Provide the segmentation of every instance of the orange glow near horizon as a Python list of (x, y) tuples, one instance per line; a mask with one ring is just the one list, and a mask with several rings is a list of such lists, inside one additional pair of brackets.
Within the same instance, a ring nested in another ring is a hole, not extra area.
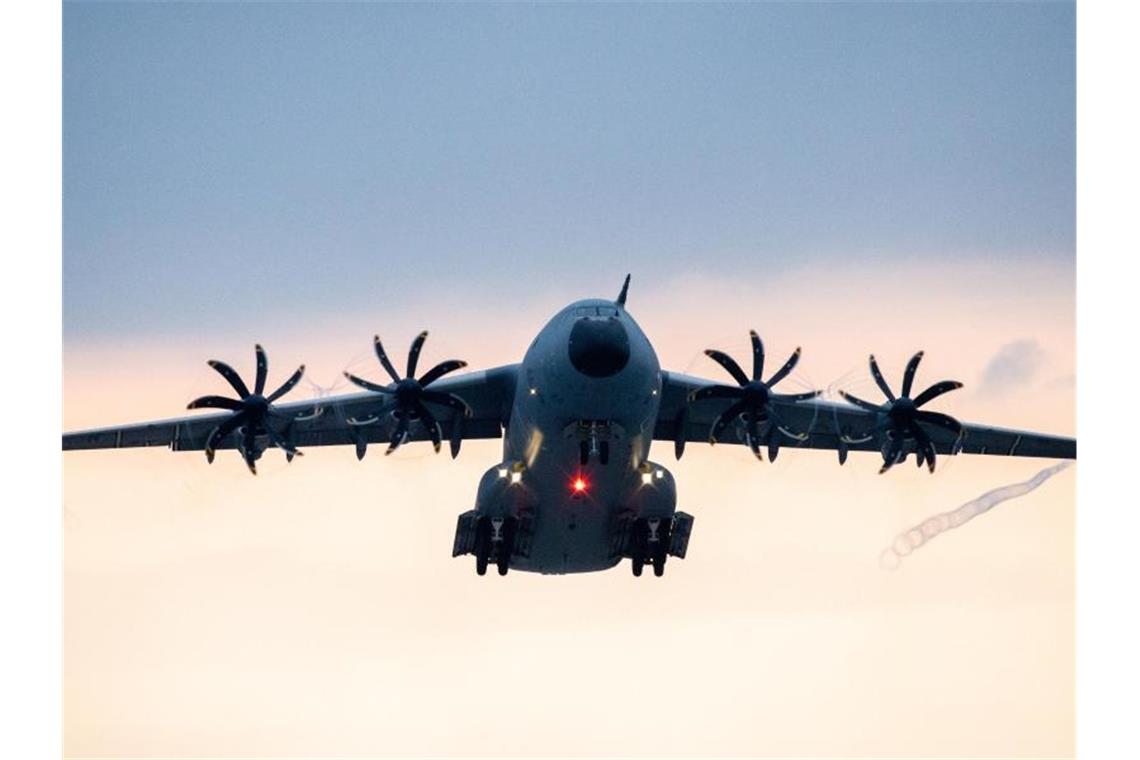
[[(476, 577), (470, 557), (450, 558), (456, 516), (472, 507), (480, 477), (502, 460), (502, 441), (468, 441), (455, 461), (412, 443), (386, 458), (374, 446), (360, 463), (350, 447), (313, 447), (289, 465), (279, 451), (267, 451), (254, 478), (231, 450), (208, 466), (202, 453), (172, 453), (162, 448), (64, 453), (64, 731), (67, 756), (591, 756), (1071, 756), (1074, 751), (1074, 486), (1077, 467), (925, 546), (893, 572), (879, 568), (880, 553), (899, 532), (1003, 484), (1023, 481), (1049, 463), (996, 457), (940, 457), (936, 474), (901, 466), (880, 477), (877, 455), (856, 453), (840, 468), (833, 453), (782, 449), (777, 462), (758, 462), (745, 447), (690, 445), (679, 462), (669, 441), (654, 442), (650, 458), (676, 476), (679, 508), (696, 516), (686, 559), (670, 561), (664, 578), (632, 577), (627, 561), (606, 573)], [(761, 285), (704, 275), (655, 283), (634, 273), (628, 305), (668, 370), (724, 380), (704, 348), (748, 356), (748, 328), (760, 330), (773, 357), (802, 344), (805, 357), (789, 384), (875, 393), (865, 362), (873, 351), (892, 382), (915, 350), (927, 349), (918, 384), (957, 378), (967, 386), (936, 401), (937, 409), (974, 422), (1073, 434), (1073, 288), (1067, 272), (1038, 267), (1026, 275), (975, 262), (863, 275), (852, 271), (814, 272), (809, 283), (794, 275)], [(256, 340), (269, 350), (271, 383), (304, 360), (315, 383), (375, 364), (370, 342), (381, 309), (302, 329), (241, 326), (235, 334), (168, 336), (163, 339), (65, 345), (65, 425), (70, 429), (181, 415), (188, 399), (225, 389), (204, 360), (219, 357), (249, 372)], [(430, 326), (423, 362), (458, 357), (477, 370), (517, 360), (547, 317), (580, 293), (554, 293), (526, 301), (384, 318), (393, 345)], [(1038, 371), (1006, 390), (987, 386), (985, 369), (1003, 346), (1026, 338), (1041, 345)], [(487, 731), (487, 683), (530, 689), (534, 699), (512, 700), (512, 731)], [(618, 672), (638, 686), (638, 699), (608, 686)], [(591, 485), (573, 462), (561, 477)]]

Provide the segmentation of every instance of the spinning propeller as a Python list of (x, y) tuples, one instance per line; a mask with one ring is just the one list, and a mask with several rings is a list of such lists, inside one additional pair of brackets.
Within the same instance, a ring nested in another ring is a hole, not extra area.
[(767, 444), (770, 460), (774, 461), (778, 453), (779, 437), (775, 434), (782, 421), (775, 409), (769, 407), (770, 400), (796, 402), (819, 396), (819, 391), (790, 394), (774, 393), (771, 388), (788, 376), (796, 366), (801, 356), (801, 350), (798, 346), (786, 363), (766, 381), (762, 380), (765, 358), (764, 345), (754, 329), (750, 333), (753, 355), (751, 379), (744, 372), (736, 361), (721, 351), (710, 349), (704, 352), (724, 368), (737, 381), (738, 385), (709, 385), (694, 391), (689, 398), (690, 403), (711, 397), (733, 399), (733, 403), (718, 416), (711, 428), (709, 442), (714, 445), (726, 426), (742, 415), (746, 426), (747, 442), (755, 456), (762, 461), (760, 427), (761, 422), (770, 422), (763, 441)]
[[(381, 364), (393, 380), (391, 384), (383, 386), (345, 372), (345, 377), (354, 384), (371, 391), (387, 396), (388, 400), (373, 414), (364, 420), (349, 419), (349, 424), (359, 427), (376, 423), (392, 412), (398, 421), (385, 454), (389, 455), (401, 445), (409, 432), (411, 421), (418, 419), (426, 428), (437, 454), (441, 447), (441, 431), (439, 423), (423, 402), (428, 402), (450, 407), (465, 418), (471, 415), (470, 407), (460, 398), (453, 394), (428, 390), (429, 385), (444, 375), (467, 366), (466, 361), (452, 360), (441, 362), (417, 379), (415, 377), (419, 356), (428, 333), (424, 330), (412, 342), (408, 355), (406, 377), (399, 376), (387, 355), (378, 336), (373, 337), (375, 352)], [(460, 418), (456, 418), (450, 443), (452, 456), (457, 456), (462, 436), (458, 434)], [(361, 438), (357, 445), (357, 457), (362, 460), (367, 445)]]
[(840, 389), (839, 394), (849, 402), (866, 410), (879, 414), (883, 418), (876, 426), (872, 432), (887, 432), (889, 441), (883, 453), (884, 463), (880, 470), (881, 475), (904, 458), (905, 442), (912, 438), (916, 445), (916, 457), (919, 467), (925, 461), (930, 472), (934, 473), (936, 458), (935, 447), (927, 432), (922, 428), (923, 423), (943, 428), (960, 437), (962, 433), (962, 424), (949, 415), (920, 409), (923, 405), (943, 394), (962, 387), (962, 383), (955, 381), (941, 381), (932, 385), (912, 399), (910, 395), (916, 371), (925, 352), (919, 351), (910, 360), (905, 368), (900, 396), (896, 398), (883, 376), (873, 354), (869, 360), (870, 370), (875, 381), (888, 400), (880, 405), (870, 403)]
[(295, 387), (304, 373), (304, 365), (300, 366), (279, 388), (267, 396), (264, 393), (268, 369), (266, 354), (261, 345), (255, 345), (256, 371), (254, 389), (252, 393), (234, 369), (224, 362), (211, 360), (207, 363), (226, 380), (238, 394), (238, 399), (214, 395), (203, 396), (189, 403), (187, 409), (212, 408), (231, 410), (232, 414), (222, 422), (209, 434), (205, 446), (205, 454), (209, 463), (213, 462), (217, 446), (228, 436), (240, 428), (242, 432), (241, 452), (250, 472), (256, 475), (255, 461), (261, 454), (256, 445), (256, 439), (259, 434), (266, 434), (274, 445), (284, 450), (288, 461), (301, 453), (268, 423), (271, 417), (283, 417), (272, 406), (273, 402), (283, 396)]

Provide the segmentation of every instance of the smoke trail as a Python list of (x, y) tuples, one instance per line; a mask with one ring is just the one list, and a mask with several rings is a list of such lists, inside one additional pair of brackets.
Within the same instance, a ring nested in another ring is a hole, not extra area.
[(996, 488), (950, 511), (933, 515), (917, 525), (897, 535), (891, 545), (884, 549), (880, 557), (880, 565), (885, 569), (895, 569), (905, 557), (941, 533), (961, 526), (975, 517), (988, 511), (1000, 503), (1026, 494), (1034, 490), (1051, 477), (1072, 465), (1073, 461), (1064, 461), (1040, 471), (1027, 481)]

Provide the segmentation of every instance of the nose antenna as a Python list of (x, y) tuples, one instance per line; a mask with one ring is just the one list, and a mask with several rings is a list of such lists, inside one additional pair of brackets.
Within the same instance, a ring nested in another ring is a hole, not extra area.
[(625, 306), (630, 280), (630, 274), (627, 274), (620, 292), (616, 300), (616, 304), (623, 307)]

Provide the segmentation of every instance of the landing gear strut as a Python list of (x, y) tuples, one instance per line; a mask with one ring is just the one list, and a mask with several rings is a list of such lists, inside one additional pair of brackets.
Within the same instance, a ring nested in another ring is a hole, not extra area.
[(496, 564), (499, 576), (504, 576), (508, 573), (510, 560), (513, 552), (517, 527), (517, 518), (506, 518), (500, 527), (500, 539), (498, 543)]
[(480, 517), (477, 522), (473, 552), (476, 559), (476, 571), (479, 576), (486, 575), (491, 548), (492, 527), (490, 521), (487, 517)]
[(636, 577), (641, 577), (648, 552), (649, 527), (646, 519), (636, 519), (633, 524), (630, 539), (630, 549), (632, 573)]
[(493, 557), (499, 575), (506, 575), (509, 570), (511, 557), (514, 551), (518, 529), (518, 519), (513, 517), (493, 519), (482, 515), (476, 523), (473, 553), (476, 559), (476, 573), (481, 576), (486, 574), (488, 567)]

